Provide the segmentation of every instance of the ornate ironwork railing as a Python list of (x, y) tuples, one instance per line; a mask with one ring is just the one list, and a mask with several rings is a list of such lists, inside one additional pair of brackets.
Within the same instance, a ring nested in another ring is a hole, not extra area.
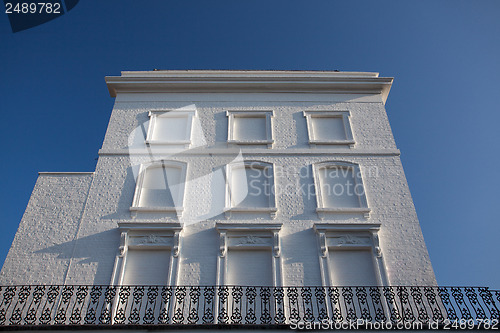
[(287, 326), (298, 323), (339, 323), (354, 322), (362, 324), (384, 323), (394, 325), (398, 323), (421, 323), (425, 327), (431, 323), (442, 325), (447, 321), (462, 321), (475, 327), (486, 321), (494, 325), (500, 317), (500, 292), (479, 287), (438, 287), (404, 286), (378, 287), (260, 287), (238, 286), (104, 286), (70, 285), (63, 286), (31, 285), (27, 286), (0, 286), (0, 328), (14, 328), (34, 326), (73, 326), (77, 325), (108, 327), (112, 325), (243, 325)]

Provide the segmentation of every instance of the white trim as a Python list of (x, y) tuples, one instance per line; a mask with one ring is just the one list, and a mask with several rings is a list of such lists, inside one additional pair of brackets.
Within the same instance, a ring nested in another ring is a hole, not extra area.
[[(315, 185), (317, 206), (316, 212), (318, 213), (318, 217), (322, 220), (326, 218), (328, 214), (363, 214), (364, 218), (369, 218), (371, 210), (368, 206), (368, 203), (366, 197), (366, 190), (363, 183), (361, 175), (361, 170), (358, 164), (344, 161), (325, 161), (313, 164), (313, 176)], [(354, 186), (360, 185), (363, 189), (363, 193), (357, 196), (359, 203), (359, 207), (326, 207), (324, 203), (324, 197), (322, 191), (322, 186), (319, 174), (320, 170), (324, 168), (346, 168), (351, 169), (355, 182)]]
[[(141, 164), (137, 180), (136, 187), (132, 203), (130, 210), (133, 214), (139, 212), (176, 212), (178, 218), (181, 217), (184, 210), (184, 203), (187, 169), (188, 165), (184, 162), (168, 160), (161, 160), (157, 161), (149, 162)], [(160, 167), (164, 168), (169, 167), (176, 168), (181, 170), (180, 182), (179, 191), (177, 197), (173, 198), (175, 206), (171, 207), (144, 207), (140, 206), (140, 201), (145, 175), (148, 169), (151, 168)]]
[[(303, 114), (306, 119), (308, 131), (309, 142), (310, 146), (314, 148), (317, 145), (345, 145), (351, 148), (355, 147), (355, 142), (353, 136), (349, 119), (350, 115), (350, 111), (333, 111), (303, 111)], [(317, 117), (326, 118), (342, 118), (344, 130), (346, 136), (345, 140), (324, 140), (315, 137), (314, 129), (312, 123), (312, 119)]]
[(111, 285), (122, 285), (126, 267), (127, 254), (129, 247), (137, 250), (160, 249), (169, 249), (171, 254), (169, 271), (167, 279), (169, 285), (177, 285), (177, 281), (179, 268), (180, 238), (182, 227), (177, 223), (124, 223), (119, 222), (120, 238), (120, 244), (118, 253), (116, 257), (111, 281)]
[[(321, 270), (322, 286), (334, 286), (333, 282), (331, 278), (331, 272), (329, 256), (329, 249), (332, 248), (347, 250), (352, 249), (369, 249), (371, 250), (375, 273), (378, 285), (383, 286), (389, 285), (378, 234), (380, 227), (380, 223), (360, 224), (338, 224), (314, 223), (314, 229), (318, 235), (319, 249), (319, 257)], [(331, 239), (346, 237), (347, 242), (337, 243), (332, 242)], [(361, 237), (370, 239), (369, 243), (363, 242), (357, 242), (356, 239)]]
[[(274, 180), (275, 176), (273, 163), (259, 161), (255, 161), (244, 161), (243, 163), (237, 162), (228, 164), (226, 167), (225, 201), (225, 207), (224, 209), (226, 218), (230, 218), (232, 212), (239, 213), (269, 213), (272, 219), (275, 218), (278, 210), (276, 205), (276, 201), (274, 187), (275, 185)], [(231, 198), (232, 192), (232, 186), (231, 182), (233, 169), (242, 168), (250, 168), (254, 167), (265, 170), (271, 175), (269, 178), (269, 187), (270, 193), (268, 197), (269, 201), (267, 207), (242, 207), (234, 206)], [(270, 172), (267, 171), (270, 167)]]
[[(226, 110), (226, 115), (228, 118), (228, 144), (247, 145), (267, 145), (268, 148), (271, 148), (274, 143), (273, 136), (273, 131), (272, 120), (274, 117), (274, 110), (257, 110), (253, 111), (239, 110)], [(234, 120), (235, 116), (243, 118), (266, 118), (266, 140), (239, 140), (235, 139), (234, 126)]]
[[(250, 148), (240, 145), (239, 147), (219, 148), (205, 148), (201, 150), (197, 150), (193, 149), (176, 153), (178, 155), (187, 156), (206, 155), (210, 154), (215, 155), (230, 155), (237, 154), (241, 151), (243, 154), (264, 155), (268, 156), (275, 155), (285, 155), (298, 156), (302, 155), (315, 156), (320, 156), (324, 155), (333, 156), (369, 156), (373, 157), (400, 156), (400, 151), (397, 149), (369, 149), (357, 148), (352, 150), (346, 147), (340, 146), (333, 148), (318, 148), (314, 149), (306, 148), (298, 148), (274, 149), (270, 150), (266, 148)], [(98, 155), (120, 155), (124, 156), (135, 155), (151, 155), (148, 151), (141, 149), (100, 149)], [(159, 148), (155, 150), (155, 154), (165, 153), (166, 154), (171, 154), (173, 150)]]
[(118, 93), (163, 93), (188, 92), (205, 93), (228, 92), (298, 93), (331, 94), (362, 94), (379, 95), (384, 105), (392, 84), (393, 78), (378, 77), (378, 73), (319, 71), (219, 71), (171, 71), (164, 70), (156, 71), (121, 72), (121, 76), (112, 76), (104, 77), (111, 97), (116, 97)]
[[(282, 225), (281, 223), (275, 223), (271, 224), (265, 223), (216, 223), (216, 229), (219, 233), (219, 254), (217, 264), (217, 272), (216, 283), (218, 286), (225, 285), (228, 267), (227, 266), (227, 253), (230, 248), (251, 250), (268, 249), (272, 250), (273, 260), (272, 266), (273, 272), (273, 287), (283, 286), (281, 255), (281, 244), (279, 235)], [(249, 242), (233, 241), (236, 239), (244, 239), (249, 238)], [(261, 241), (253, 241), (254, 238)]]
[[(150, 120), (147, 134), (146, 139), (146, 144), (163, 145), (184, 146), (185, 149), (189, 149), (192, 143), (192, 138), (193, 118), (197, 116), (197, 110), (169, 109), (163, 110), (150, 110), (149, 113)], [(157, 118), (187, 118), (187, 122), (185, 132), (185, 139), (183, 140), (166, 141), (156, 140), (153, 139)]]

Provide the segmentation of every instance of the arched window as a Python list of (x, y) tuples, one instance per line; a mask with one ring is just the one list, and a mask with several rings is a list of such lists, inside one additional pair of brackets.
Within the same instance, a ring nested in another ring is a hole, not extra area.
[(185, 182), (186, 180), (186, 163), (175, 161), (158, 161), (146, 165), (142, 165), (137, 182), (135, 194), (131, 211), (176, 211), (178, 216), (182, 213), (183, 207)]
[(365, 192), (359, 167), (357, 164), (342, 162), (325, 162), (316, 164), (313, 167), (316, 189), (317, 211), (323, 220), (325, 213), (363, 213), (367, 218), (370, 211), (367, 204)]
[(235, 163), (227, 166), (226, 181), (226, 212), (266, 212), (271, 214), (274, 219), (277, 209), (276, 208), (274, 190), (274, 178), (273, 165), (269, 163), (254, 161), (246, 161), (243, 163)]

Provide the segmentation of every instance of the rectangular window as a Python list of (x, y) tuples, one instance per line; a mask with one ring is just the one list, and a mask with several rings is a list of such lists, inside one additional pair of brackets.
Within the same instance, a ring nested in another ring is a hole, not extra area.
[(127, 251), (124, 275), (122, 285), (167, 285), (168, 283), (170, 262), (171, 255), (170, 250), (152, 250), (130, 249)]
[(234, 125), (233, 129), (234, 133), (233, 139), (237, 141), (267, 141), (266, 120), (265, 114), (257, 117), (246, 117), (238, 116), (234, 118)]
[(306, 118), (310, 145), (313, 147), (317, 145), (346, 145), (350, 147), (354, 147), (354, 141), (349, 120), (349, 111), (304, 111), (304, 117)]
[(152, 141), (166, 142), (185, 141), (189, 140), (186, 129), (187, 129), (188, 119), (187, 117), (163, 117), (159, 116), (156, 120), (152, 135)]
[(189, 148), (191, 144), (193, 123), (194, 117), (196, 117), (196, 110), (155, 110), (149, 112), (150, 121), (146, 141), (149, 144), (160, 145), (173, 148)]
[(385, 271), (385, 267), (382, 256), (382, 251), (378, 232), (380, 229), (380, 223), (315, 223), (314, 228), (318, 235), (323, 286), (373, 286), (388, 285), (388, 280)]
[(346, 140), (346, 136), (342, 117), (312, 117), (311, 119), (314, 138), (312, 139), (319, 141), (333, 141)]
[(371, 249), (347, 250), (341, 250), (331, 249), (329, 255), (331, 279), (334, 286), (374, 286), (378, 285), (376, 278), (372, 252)]
[(216, 228), (219, 233), (219, 254), (217, 264), (217, 272), (216, 285), (223, 285), (256, 286), (268, 287), (277, 286), (282, 286), (282, 281), (279, 232), (281, 228), (281, 223), (275, 224), (264, 223), (260, 222), (251, 224), (248, 220), (246, 223), (216, 223)]
[(272, 254), (271, 250), (235, 250), (231, 249), (228, 253), (228, 261), (227, 266), (228, 268), (226, 285), (255, 286), (273, 286)]
[(265, 145), (271, 149), (273, 143), (272, 132), (272, 123), (273, 111), (227, 111), (228, 121), (228, 143), (260, 146)]

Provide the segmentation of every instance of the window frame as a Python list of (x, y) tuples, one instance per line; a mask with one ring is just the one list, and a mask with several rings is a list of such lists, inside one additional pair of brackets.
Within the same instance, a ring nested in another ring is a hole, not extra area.
[[(313, 176), (315, 185), (317, 206), (316, 210), (318, 217), (323, 221), (328, 214), (363, 214), (364, 218), (369, 218), (371, 210), (368, 206), (366, 195), (366, 188), (364, 185), (361, 175), (361, 170), (359, 164), (343, 161), (326, 161), (313, 164)], [(363, 189), (363, 193), (360, 195), (356, 194), (359, 202), (359, 207), (325, 207), (324, 195), (320, 178), (320, 171), (324, 168), (348, 168), (352, 170), (353, 177), (355, 182), (355, 186), (361, 185)]]
[[(314, 148), (318, 145), (336, 145), (340, 146), (342, 145), (349, 146), (349, 148), (354, 148), (355, 142), (352, 132), (350, 121), (350, 112), (342, 110), (334, 111), (322, 110), (324, 111), (307, 111), (307, 110), (302, 112), (306, 120), (307, 124), (309, 145)], [(316, 139), (315, 137), (312, 118), (341, 118), (343, 123), (344, 130), (346, 137), (344, 140), (328, 140)]]
[[(192, 144), (193, 124), (194, 123), (193, 118), (197, 116), (197, 110), (188, 110), (166, 109), (162, 109), (160, 110), (150, 110), (148, 114), (150, 119), (149, 122), (148, 131), (146, 137), (146, 144), (151, 145), (169, 145), (177, 147), (182, 147), (186, 149), (190, 148)], [(154, 140), (153, 138), (157, 120), (159, 118), (187, 118), (186, 133), (186, 140), (172, 140), (168, 141), (158, 140)]]
[[(322, 283), (323, 287), (334, 286), (332, 279), (330, 263), (330, 249), (335, 248), (338, 250), (353, 250), (368, 249), (371, 251), (375, 273), (375, 277), (379, 286), (385, 286), (389, 285), (388, 279), (379, 239), (380, 223), (347, 224), (314, 223), (314, 230), (316, 231), (319, 247), (319, 255)], [(347, 241), (335, 243), (334, 239), (346, 237)], [(369, 243), (360, 240), (369, 238)]]
[(148, 223), (122, 222), (118, 222), (120, 234), (120, 243), (114, 266), (113, 272), (110, 285), (122, 285), (125, 274), (128, 249), (141, 250), (170, 250), (170, 265), (167, 279), (168, 285), (172, 286), (177, 285), (177, 281), (179, 268), (180, 238), (182, 227), (179, 223)]
[[(181, 217), (184, 210), (185, 192), (185, 187), (187, 183), (187, 168), (188, 166), (186, 162), (167, 160), (160, 160), (141, 164), (139, 170), (132, 205), (129, 209), (133, 214), (140, 212), (175, 212), (178, 218)], [(179, 187), (179, 192), (176, 199), (172, 197), (175, 203), (179, 203), (182, 205), (170, 207), (169, 206), (161, 207), (144, 207), (140, 206), (140, 201), (143, 189), (144, 179), (148, 169), (160, 167), (164, 168), (169, 167), (176, 168), (181, 170), (181, 180), (183, 180), (184, 186)]]
[[(272, 126), (274, 115), (274, 110), (258, 110), (254, 111), (240, 110), (227, 110), (226, 115), (228, 118), (228, 144), (245, 145), (267, 145), (267, 148), (272, 148), (274, 143)], [(266, 140), (239, 140), (235, 138), (235, 133), (234, 128), (235, 122), (234, 118), (264, 118), (265, 116), (266, 122)]]
[[(279, 287), (283, 285), (281, 254), (281, 244), (279, 235), (282, 225), (281, 223), (275, 223), (271, 224), (267, 223), (222, 223), (218, 222), (215, 227), (219, 234), (219, 251), (217, 265), (217, 269), (216, 286), (225, 286), (228, 269), (227, 260), (228, 250), (234, 249), (255, 250), (270, 249), (272, 255), (273, 287)], [(261, 241), (256, 241), (257, 238)]]
[[(271, 218), (275, 218), (278, 210), (276, 204), (276, 200), (274, 190), (275, 182), (274, 163), (250, 160), (251, 161), (235, 162), (226, 165), (225, 203), (225, 207), (224, 209), (226, 218), (230, 218), (232, 213), (269, 213)], [(232, 174), (235, 169), (240, 168), (254, 167), (257, 166), (257, 168), (265, 170), (271, 174), (269, 185), (270, 189), (269, 200), (269, 207), (242, 207), (234, 206), (231, 198), (232, 194), (231, 190), (232, 186), (231, 182), (232, 180)]]

